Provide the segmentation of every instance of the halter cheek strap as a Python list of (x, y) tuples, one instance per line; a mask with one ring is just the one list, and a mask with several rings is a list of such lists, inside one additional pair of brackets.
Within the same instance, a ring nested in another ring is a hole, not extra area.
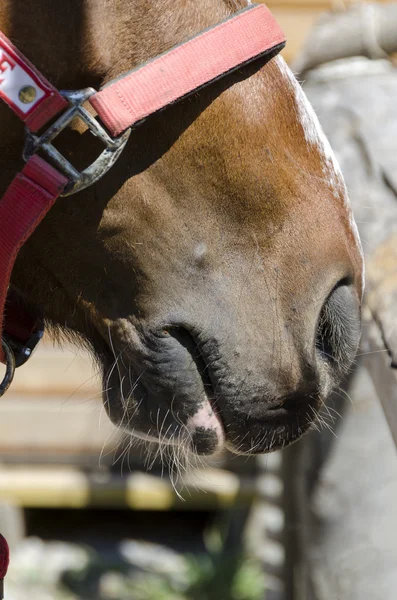
[[(214, 27), (208, 29), (112, 82), (99, 92), (89, 89), (78, 92), (58, 92), (0, 31), (0, 97), (26, 125), (27, 137), (24, 154), (26, 165), (12, 182), (0, 202), (0, 336), (14, 352), (17, 366), (25, 362), (41, 335), (41, 329), (35, 316), (28, 315), (25, 308), (17, 304), (9, 293), (9, 282), (17, 254), (60, 195), (74, 193), (94, 183), (112, 166), (124, 147), (131, 128), (152, 114), (181, 99), (225, 75), (262, 56), (276, 54), (285, 46), (285, 36), (270, 12), (264, 5), (250, 5)], [(52, 145), (53, 140), (76, 116), (80, 117), (91, 131), (102, 140), (106, 148), (96, 162), (80, 174)], [(97, 121), (82, 105), (88, 100), (101, 118)], [(0, 342), (0, 361), (7, 362), (7, 358)], [(52, 164), (37, 155), (38, 151), (48, 156)]]

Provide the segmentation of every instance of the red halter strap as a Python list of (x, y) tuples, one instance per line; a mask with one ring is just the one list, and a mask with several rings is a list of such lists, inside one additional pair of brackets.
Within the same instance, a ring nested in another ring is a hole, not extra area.
[(9, 567), (10, 557), (9, 547), (7, 542), (5, 538), (0, 534), (0, 600), (3, 600), (4, 594), (4, 579), (7, 573), (8, 567)]
[(89, 100), (112, 135), (118, 135), (127, 128), (161, 109), (206, 85), (233, 70), (276, 48), (281, 49), (285, 42), (285, 37), (270, 11), (263, 5), (251, 5), (215, 27), (207, 30), (183, 44), (174, 48), (132, 71), (106, 87)]
[[(17, 175), (0, 201), (0, 336), (4, 336), (16, 355), (17, 363), (22, 364), (30, 354), (29, 341), (36, 328), (35, 317), (31, 318), (9, 298), (5, 310), (11, 272), (20, 249), (70, 182), (71, 165), (64, 169), (66, 176), (60, 172), (65, 162), (49, 143), (68, 122), (68, 102), (0, 32), (0, 97), (26, 125), (29, 131), (37, 132), (60, 114), (58, 121), (39, 137), (32, 136), (34, 152), (39, 149), (47, 152), (60, 171), (35, 154), (30, 158), (22, 172)], [(106, 86), (101, 92), (89, 94), (89, 100), (112, 137), (116, 136), (149, 116), (230, 72), (260, 57), (279, 52), (285, 44), (285, 36), (270, 12), (264, 5), (251, 5), (217, 25), (202, 32), (193, 38), (148, 62)], [(97, 123), (89, 123), (90, 117), (79, 108), (72, 108), (85, 120), (92, 131), (97, 127)], [(110, 152), (114, 139), (102, 130)], [(5, 354), (0, 343), (0, 361), (6, 362)]]

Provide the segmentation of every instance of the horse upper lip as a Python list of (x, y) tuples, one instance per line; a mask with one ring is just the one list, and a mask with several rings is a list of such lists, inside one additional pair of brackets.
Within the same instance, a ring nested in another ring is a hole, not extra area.
[(176, 331), (148, 331), (140, 338), (142, 343), (138, 346), (126, 346), (117, 361), (119, 343), (108, 345), (106, 370), (110, 373), (110, 380), (105, 373), (105, 388), (112, 388), (108, 393), (112, 400), (105, 403), (110, 417), (116, 424), (128, 425), (131, 430), (137, 430), (144, 438), (149, 431), (152, 438), (162, 439), (165, 435), (170, 441), (180, 439), (179, 434), (185, 432), (192, 445), (192, 449), (199, 454), (211, 454), (223, 447), (225, 440), (225, 429), (220, 415), (213, 400), (213, 388), (206, 364), (201, 356), (196, 343), (191, 335), (180, 329)]
[[(106, 403), (112, 421), (125, 424), (132, 430), (166, 441), (175, 441), (182, 430), (186, 431), (194, 449), (199, 453), (212, 453), (224, 445), (242, 453), (254, 453), (268, 451), (275, 447), (280, 447), (297, 439), (309, 426), (316, 413), (309, 408), (313, 405), (317, 410), (318, 394), (313, 392), (319, 385), (314, 371), (311, 386), (306, 381), (301, 390), (297, 389), (289, 396), (282, 393), (277, 395), (267, 379), (265, 365), (262, 371), (239, 370), (240, 357), (221, 350), (216, 340), (202, 340), (183, 327), (175, 327), (157, 331), (149, 330), (139, 337), (139, 345), (134, 346), (132, 338), (112, 374), (110, 385), (113, 389), (111, 402)], [(114, 363), (114, 353), (109, 350), (111, 359), (110, 368)]]

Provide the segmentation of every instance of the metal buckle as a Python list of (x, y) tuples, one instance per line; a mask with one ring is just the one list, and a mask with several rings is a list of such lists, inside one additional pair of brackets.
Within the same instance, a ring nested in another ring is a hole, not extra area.
[(22, 343), (14, 338), (4, 333), (4, 338), (7, 344), (13, 353), (15, 360), (15, 368), (22, 366), (30, 359), (39, 343), (42, 339), (44, 335), (44, 329), (39, 329), (35, 331), (27, 342)]
[(6, 373), (0, 385), (0, 398), (6, 393), (10, 386), (13, 380), (15, 372), (16, 367), (15, 356), (13, 351), (5, 339), (2, 339), (2, 345), (6, 358)]
[[(23, 156), (26, 162), (37, 152), (42, 149), (52, 160), (59, 169), (69, 178), (70, 182), (65, 189), (62, 196), (67, 196), (78, 192), (93, 184), (109, 171), (121, 154), (126, 144), (130, 134), (130, 129), (117, 138), (112, 138), (94, 117), (82, 106), (97, 91), (92, 88), (82, 90), (72, 91), (62, 91), (61, 93), (68, 101), (70, 106), (42, 135), (38, 136), (27, 130)], [(87, 126), (92, 134), (100, 139), (106, 147), (97, 160), (80, 173), (51, 143), (71, 122), (75, 117), (79, 117)]]

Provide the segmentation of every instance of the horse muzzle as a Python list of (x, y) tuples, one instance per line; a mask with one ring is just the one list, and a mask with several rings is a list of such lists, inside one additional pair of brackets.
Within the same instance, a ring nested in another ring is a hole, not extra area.
[[(342, 285), (334, 289), (314, 322), (316, 331), (302, 340), (301, 328), (299, 338), (293, 327), (282, 327), (276, 333), (270, 322), (259, 332), (253, 324), (237, 327), (224, 315), (216, 315), (214, 321), (201, 326), (182, 323), (139, 329), (124, 321), (114, 338), (123, 339), (119, 352), (114, 349), (106, 366), (104, 388), (108, 394), (106, 405), (110, 418), (116, 423), (139, 437), (162, 443), (182, 445), (199, 455), (214, 454), (225, 446), (235, 453), (254, 454), (272, 451), (290, 444), (307, 431), (315, 420), (322, 403), (343, 374), (349, 367), (355, 352), (359, 335), (359, 317), (354, 315), (354, 300), (349, 285)], [(217, 335), (213, 335), (215, 321), (217, 325)]]

